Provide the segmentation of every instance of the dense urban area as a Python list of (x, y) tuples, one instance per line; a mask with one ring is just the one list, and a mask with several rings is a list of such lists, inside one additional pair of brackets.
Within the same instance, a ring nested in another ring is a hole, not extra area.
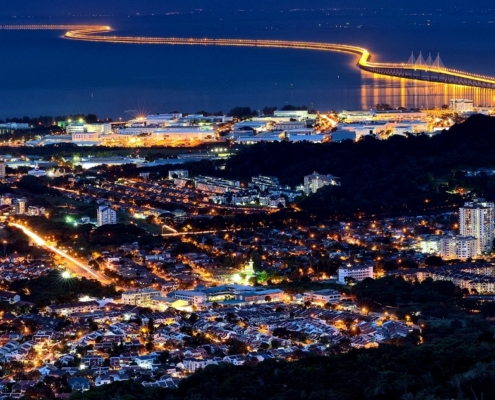
[(378, 103), (372, 111), (319, 112), (304, 106), (265, 107), (262, 111), (238, 106), (226, 113), (173, 113), (136, 116), (129, 121), (100, 119), (94, 114), (31, 118), (9, 118), (0, 122), (0, 363), (1, 369), (0, 398), (7, 399), (322, 399), (494, 399), (495, 237), (495, 119), (491, 107), (476, 107), (470, 99), (454, 99), (439, 109), (408, 110)]

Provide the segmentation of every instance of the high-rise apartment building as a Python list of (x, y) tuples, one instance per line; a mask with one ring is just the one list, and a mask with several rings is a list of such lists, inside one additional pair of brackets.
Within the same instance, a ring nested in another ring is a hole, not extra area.
[(484, 252), (491, 252), (493, 245), (495, 221), (495, 206), (493, 202), (487, 202), (483, 199), (477, 199), (472, 202), (465, 203), (464, 206), (460, 208), (459, 217), (460, 236), (472, 236), (476, 238), (476, 254), (480, 254)]
[(115, 224), (117, 223), (116, 218), (116, 212), (109, 207), (111, 206), (105, 205), (100, 205), (97, 211), (97, 220), (98, 226), (100, 226), (108, 224)]
[(18, 198), (14, 200), (15, 210), (15, 214), (18, 215), (22, 215), (26, 214), (27, 199), (25, 198)]
[(315, 192), (324, 186), (329, 185), (335, 185), (340, 186), (340, 178), (334, 176), (330, 174), (324, 175), (314, 172), (315, 173), (305, 176), (304, 177), (304, 191), (307, 196)]
[(0, 179), (5, 179), (6, 173), (6, 162), (4, 160), (0, 160)]
[(476, 248), (477, 241), (475, 237), (471, 236), (458, 236), (456, 237), (452, 237), (442, 238), (440, 241), (440, 254), (442, 258), (447, 259), (459, 259), (463, 260), (474, 257), (478, 254)]

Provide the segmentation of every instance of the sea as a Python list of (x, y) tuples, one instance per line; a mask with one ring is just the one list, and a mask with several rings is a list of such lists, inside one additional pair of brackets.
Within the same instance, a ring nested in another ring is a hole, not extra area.
[[(235, 106), (247, 106), (260, 111), (266, 106), (305, 105), (321, 111), (370, 109), (380, 102), (394, 107), (425, 108), (445, 105), (452, 98), (470, 98), (478, 105), (495, 105), (494, 91), (433, 83), (412, 82), (394, 78), (385, 78), (361, 71), (356, 67), (357, 57), (348, 54), (288, 49), (120, 44), (71, 41), (62, 37), (63, 31), (42, 31), (0, 30), (0, 118), (46, 115), (56, 116), (95, 113), (101, 118), (126, 119), (140, 115), (175, 111), (193, 113), (202, 111), (226, 113)], [(438, 52), (447, 67), (495, 77), (495, 6), (485, 0), (472, 7), (466, 2), (425, 2), (418, 6), (376, 1), (346, 7), (344, 1), (337, 7), (330, 1), (310, 7), (311, 1), (274, 6), (267, 2), (229, 2), (229, 7), (222, 7), (220, 2), (201, 8), (199, 3), (180, 6), (169, 5), (158, 9), (103, 11), (96, 13), (73, 13), (46, 15), (41, 11), (0, 15), (0, 24), (80, 24), (111, 25), (115, 35), (181, 37), (244, 38), (316, 41), (358, 45), (367, 48), (373, 55), (373, 61), (406, 62), (411, 54), (436, 57)]]

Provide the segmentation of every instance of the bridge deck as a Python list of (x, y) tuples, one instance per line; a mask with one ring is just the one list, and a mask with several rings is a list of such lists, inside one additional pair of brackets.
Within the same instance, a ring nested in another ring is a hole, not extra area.
[(351, 53), (359, 56), (357, 64), (359, 68), (374, 73), (386, 76), (398, 77), (406, 79), (437, 82), (495, 89), (495, 77), (491, 77), (432, 65), (425, 65), (406, 63), (379, 63), (371, 62), (371, 53), (366, 49), (356, 46), (341, 44), (295, 41), (262, 40), (240, 39), (183, 38), (145, 37), (117, 36), (108, 34), (112, 29), (108, 26), (70, 25), (0, 25), (0, 30), (65, 30), (64, 38), (74, 40), (113, 43), (151, 44), (187, 45), (247, 46), (252, 47), (285, 48)]

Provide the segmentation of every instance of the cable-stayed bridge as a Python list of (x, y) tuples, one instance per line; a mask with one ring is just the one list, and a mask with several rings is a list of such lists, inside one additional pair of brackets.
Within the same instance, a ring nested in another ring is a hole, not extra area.
[(416, 58), (413, 53), (406, 63), (379, 63), (371, 61), (371, 53), (365, 48), (350, 45), (315, 42), (267, 40), (194, 38), (137, 37), (133, 36), (118, 36), (109, 34), (113, 30), (108, 26), (70, 25), (0, 25), (0, 30), (62, 30), (66, 31), (63, 37), (67, 39), (85, 41), (113, 43), (179, 45), (203, 45), (278, 48), (286, 48), (350, 53), (359, 56), (357, 66), (363, 70), (384, 76), (397, 77), (410, 80), (417, 80), (491, 89), (495, 89), (495, 77), (485, 76), (445, 67), (439, 55), (433, 60), (430, 54), (425, 61), (421, 51)]

